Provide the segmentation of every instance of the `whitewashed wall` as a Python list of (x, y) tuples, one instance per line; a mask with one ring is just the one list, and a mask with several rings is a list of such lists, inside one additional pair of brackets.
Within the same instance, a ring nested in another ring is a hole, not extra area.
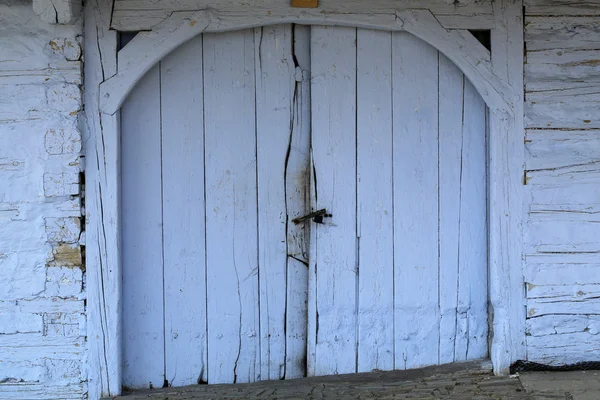
[(530, 193), (529, 212), (527, 217), (525, 278), (527, 294), (527, 331), (528, 359), (553, 365), (600, 359), (600, 232), (600, 51), (600, 1), (576, 2), (553, 0), (528, 0), (526, 5), (525, 38), (527, 51), (525, 68), (526, 98), (525, 108), (527, 169), (525, 180)]
[(80, 243), (81, 237), (80, 161), (81, 141), (77, 119), (81, 108), (81, 22), (66, 26), (45, 24), (33, 11), (31, 0), (1, 0), (0, 5), (0, 399), (67, 399), (84, 397), (86, 393), (84, 364), (85, 330), (82, 256)]

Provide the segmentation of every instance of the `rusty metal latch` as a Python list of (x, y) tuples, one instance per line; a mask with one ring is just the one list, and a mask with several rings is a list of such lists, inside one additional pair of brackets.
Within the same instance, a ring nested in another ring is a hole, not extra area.
[(327, 209), (322, 209), (315, 211), (308, 214), (304, 216), (295, 218), (291, 221), (295, 224), (299, 224), (303, 222), (307, 221), (311, 219), (316, 223), (323, 223), (323, 218), (328, 218), (332, 217), (332, 214), (328, 214), (326, 210)]

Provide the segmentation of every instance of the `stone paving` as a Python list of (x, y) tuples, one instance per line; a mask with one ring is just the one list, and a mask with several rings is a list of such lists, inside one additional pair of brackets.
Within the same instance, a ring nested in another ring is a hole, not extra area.
[(487, 368), (480, 363), (464, 363), (455, 365), (427, 368), (408, 371), (376, 372), (363, 374), (341, 375), (285, 381), (271, 381), (248, 384), (226, 385), (200, 385), (181, 388), (171, 388), (148, 391), (138, 391), (114, 399), (119, 400), (197, 400), (220, 399), (302, 399), (311, 400), (356, 399), (360, 400), (377, 399), (413, 399), (428, 400), (443, 399), (450, 400), (459, 399), (482, 400), (531, 400), (554, 399), (577, 400), (600, 400), (600, 372), (596, 371), (555, 373), (523, 373), (519, 375), (499, 377), (493, 376)]

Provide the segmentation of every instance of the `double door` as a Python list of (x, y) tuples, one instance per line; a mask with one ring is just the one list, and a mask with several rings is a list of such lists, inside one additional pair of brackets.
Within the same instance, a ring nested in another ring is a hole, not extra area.
[[(218, 34), (205, 34), (190, 41), (163, 60), (141, 80), (122, 108), (123, 319), (124, 385), (135, 388), (202, 383), (228, 383), (342, 373), (412, 368), (487, 356), (487, 280), (486, 105), (460, 71), (433, 48), (409, 34), (336, 27), (280, 25)], [(327, 215), (295, 224), (293, 219), (324, 208)]]

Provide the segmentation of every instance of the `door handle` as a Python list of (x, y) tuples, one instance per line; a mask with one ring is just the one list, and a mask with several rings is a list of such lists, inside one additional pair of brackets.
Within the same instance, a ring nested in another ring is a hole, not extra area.
[(322, 209), (315, 211), (305, 215), (301, 217), (297, 217), (291, 220), (296, 225), (309, 220), (311, 219), (316, 223), (323, 223), (323, 218), (328, 218), (332, 217), (332, 214), (328, 214), (326, 210), (327, 209)]

